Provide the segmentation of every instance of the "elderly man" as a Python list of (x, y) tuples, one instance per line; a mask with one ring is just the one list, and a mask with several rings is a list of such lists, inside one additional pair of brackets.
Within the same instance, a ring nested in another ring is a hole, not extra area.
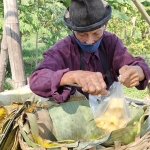
[(53, 97), (56, 101), (61, 102), (66, 101), (74, 90), (74, 88), (67, 85), (71, 83), (75, 83), (81, 87), (76, 89), (86, 94), (101, 95), (107, 95), (109, 86), (114, 82), (118, 80), (118, 76), (121, 76), (120, 81), (122, 84), (128, 87), (135, 87), (140, 90), (146, 87), (150, 78), (150, 70), (148, 66), (145, 62), (141, 57), (134, 57), (128, 53), (127, 49), (122, 42), (116, 35), (106, 31), (108, 21), (111, 17), (112, 10), (109, 4), (101, 0), (71, 0), (69, 8), (65, 11), (64, 18), (65, 23), (72, 32), (74, 34), (68, 36), (63, 39), (59, 41), (50, 49), (43, 53), (44, 59), (37, 68), (30, 76), (30, 87), (33, 92), (43, 97)]

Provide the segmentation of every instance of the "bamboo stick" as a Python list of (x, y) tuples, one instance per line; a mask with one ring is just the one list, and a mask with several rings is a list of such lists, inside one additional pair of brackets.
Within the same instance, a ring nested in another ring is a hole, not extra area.
[(150, 17), (141, 3), (137, 0), (132, 0), (133, 2), (140, 12), (145, 20), (146, 20), (149, 25), (150, 25)]

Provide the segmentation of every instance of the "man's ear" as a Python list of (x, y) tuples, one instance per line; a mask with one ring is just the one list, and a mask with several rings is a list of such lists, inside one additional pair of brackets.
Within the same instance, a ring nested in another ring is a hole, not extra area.
[(105, 30), (107, 28), (108, 22), (108, 20), (105, 24)]

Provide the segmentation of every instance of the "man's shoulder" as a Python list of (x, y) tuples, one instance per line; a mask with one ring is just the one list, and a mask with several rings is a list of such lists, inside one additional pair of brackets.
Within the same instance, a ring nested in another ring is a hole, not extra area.
[(103, 42), (106, 47), (110, 47), (111, 44), (111, 47), (114, 47), (116, 44), (118, 40), (118, 37), (114, 34), (110, 32), (106, 31), (105, 31), (103, 35)]
[(108, 31), (105, 31), (103, 37), (105, 39), (116, 39), (118, 37), (116, 35)]
[(62, 54), (69, 53), (72, 48), (77, 46), (74, 45), (76, 45), (74, 41), (73, 35), (69, 35), (64, 38), (55, 43), (49, 50), (45, 51), (46, 54), (50, 54), (48, 53), (52, 54), (61, 53)]

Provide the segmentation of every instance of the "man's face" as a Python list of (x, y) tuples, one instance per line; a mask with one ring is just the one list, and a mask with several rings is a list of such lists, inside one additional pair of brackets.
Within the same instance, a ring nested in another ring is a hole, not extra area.
[(76, 37), (80, 42), (88, 44), (93, 44), (99, 40), (103, 35), (103, 33), (105, 29), (105, 24), (104, 26), (98, 29), (92, 31), (86, 32), (84, 32), (74, 31), (74, 33)]

